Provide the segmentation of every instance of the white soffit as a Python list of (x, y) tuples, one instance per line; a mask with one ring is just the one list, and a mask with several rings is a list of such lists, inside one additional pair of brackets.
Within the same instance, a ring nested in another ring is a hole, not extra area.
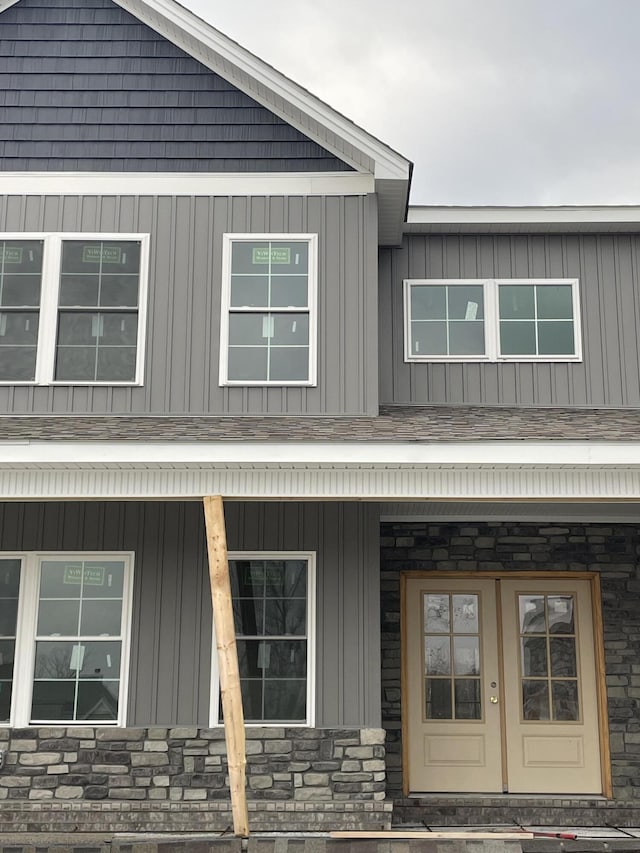
[(84, 499), (196, 499), (206, 494), (221, 494), (227, 498), (265, 500), (291, 499), (403, 501), (436, 500), (602, 500), (607, 501), (640, 500), (640, 443), (504, 442), (469, 444), (424, 444), (360, 442), (323, 443), (193, 442), (150, 443), (124, 442), (24, 442), (0, 442), (0, 500)]
[(612, 205), (594, 206), (479, 207), (445, 206), (410, 206), (404, 231), (410, 233), (551, 233), (592, 232), (596, 233), (611, 232), (640, 232), (640, 206)]

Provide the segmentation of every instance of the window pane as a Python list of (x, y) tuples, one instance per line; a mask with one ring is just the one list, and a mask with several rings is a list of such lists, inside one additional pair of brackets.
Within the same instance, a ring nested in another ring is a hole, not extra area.
[(411, 351), (412, 355), (447, 355), (447, 325), (445, 321), (420, 321), (411, 323)]
[(411, 288), (411, 316), (412, 320), (437, 320), (446, 318), (446, 287), (443, 285), (413, 285)]
[(274, 381), (306, 381), (309, 377), (309, 347), (272, 347), (270, 353), (270, 361), (269, 380)]
[(62, 247), (62, 273), (100, 274), (107, 273), (138, 273), (140, 266), (140, 257), (141, 245), (139, 241), (128, 241), (91, 239), (75, 241), (64, 240)]
[(15, 306), (20, 307), (32, 306), (37, 307), (40, 302), (41, 276), (28, 274), (12, 275), (5, 272), (1, 280), (0, 297), (0, 305), (7, 307)]
[(255, 636), (264, 634), (264, 601), (261, 599), (234, 599), (233, 604), (235, 631), (239, 635)]
[(97, 359), (96, 380), (101, 381), (111, 381), (115, 382), (134, 381), (136, 372), (137, 351), (135, 347), (102, 347), (98, 349)]
[(37, 342), (39, 319), (38, 313), (34, 312), (0, 312), (0, 346), (13, 345), (35, 345)]
[(481, 719), (480, 683), (478, 679), (455, 679), (454, 685), (455, 701), (455, 715), (456, 719)]
[(231, 575), (232, 591), (234, 597), (238, 596), (243, 597), (257, 597), (262, 598), (264, 593), (265, 575), (265, 565), (264, 561), (253, 561), (233, 560), (229, 562)]
[(533, 676), (544, 677), (548, 675), (547, 658), (547, 639), (544, 637), (529, 637), (521, 639), (522, 647), (522, 672), (523, 676)]
[(110, 561), (84, 561), (83, 595), (84, 599), (105, 598), (121, 598), (123, 594), (125, 564), (120, 561)]
[(271, 296), (270, 305), (273, 307), (279, 307), (283, 306), (292, 307), (308, 307), (308, 276), (288, 275), (289, 276), (272, 275), (271, 284)]
[(101, 346), (110, 345), (124, 345), (135, 346), (137, 340), (138, 318), (138, 314), (120, 313), (104, 314), (97, 315), (100, 321), (99, 337)]
[(79, 600), (71, 601), (59, 600), (45, 600), (40, 602), (38, 614), (37, 633), (41, 636), (50, 636), (54, 635), (67, 636), (77, 635), (79, 624), (80, 604)]
[(122, 604), (120, 600), (109, 601), (101, 600), (94, 601), (86, 600), (83, 602), (80, 629), (80, 634), (97, 636), (104, 635), (118, 636), (121, 632), (121, 618)]
[(263, 381), (267, 379), (267, 346), (263, 347), (230, 347), (228, 359), (228, 377), (230, 381)]
[(36, 347), (22, 346), (17, 347), (11, 346), (4, 346), (0, 344), (0, 381), (33, 381), (35, 377), (36, 353)]
[(548, 686), (547, 680), (525, 680), (522, 682), (523, 702), (523, 719), (528, 721), (541, 720), (549, 720), (550, 716)]
[(103, 275), (100, 296), (100, 305), (106, 307), (137, 307), (138, 303), (138, 275), (110, 275)]
[(307, 589), (307, 569), (306, 562), (302, 560), (288, 560), (279, 561), (271, 560), (267, 562), (265, 579), (266, 583), (266, 596), (271, 597), (298, 597), (305, 598)]
[(499, 285), (499, 315), (501, 320), (510, 319), (534, 319), (535, 315), (535, 289), (533, 285)]
[(448, 679), (427, 678), (426, 681), (426, 719), (453, 719), (452, 707), (451, 681)]
[(76, 346), (71, 347), (57, 346), (56, 356), (55, 379), (59, 381), (96, 381), (96, 372), (97, 350), (94, 344), (93, 348)]
[(425, 674), (430, 675), (441, 675), (443, 676), (451, 674), (451, 661), (450, 638), (448, 635), (445, 636), (429, 635), (425, 637)]
[(76, 719), (88, 721), (95, 720), (113, 721), (117, 720), (118, 712), (119, 681), (98, 681), (84, 681), (78, 683), (77, 698), (77, 712)]
[(303, 721), (306, 717), (306, 680), (287, 679), (285, 680), (270, 680), (265, 682), (264, 695), (265, 701), (264, 718), (275, 721), (281, 720), (286, 721)]
[(0, 636), (14, 636), (15, 634), (17, 619), (17, 612), (18, 598), (2, 598), (0, 601)]
[(231, 296), (230, 303), (231, 307), (269, 307), (269, 279), (267, 275), (247, 275), (239, 276), (233, 275), (231, 278)]
[[(243, 705), (244, 717), (246, 722), (258, 722), (263, 721), (262, 701), (263, 699), (263, 684), (262, 680), (248, 679), (241, 679), (241, 690)], [(219, 719), (223, 719), (221, 708)]]
[(500, 321), (500, 351), (501, 355), (536, 355), (536, 345), (535, 322), (508, 322)]
[(41, 565), (40, 592), (40, 598), (79, 598), (81, 589), (83, 562), (50, 561), (44, 560)]
[(574, 329), (573, 322), (544, 322), (542, 321), (538, 323), (538, 351), (540, 355), (575, 355)]
[(40, 240), (31, 241), (27, 240), (0, 240), (0, 268), (3, 274), (17, 274), (34, 273), (41, 274), (44, 241)]
[(81, 306), (92, 307), (98, 305), (100, 281), (99, 274), (90, 275), (84, 274), (61, 275), (59, 298), (59, 306)]
[(118, 679), (120, 674), (121, 654), (121, 643), (117, 641), (88, 641), (76, 645), (79, 650), (75, 664), (80, 667), (77, 671), (79, 679), (96, 679), (101, 678)]
[(573, 319), (572, 285), (539, 285), (536, 287), (537, 305), (537, 315), (539, 319)]
[(306, 631), (306, 599), (267, 599), (265, 603), (265, 634), (270, 635), (304, 635)]
[(231, 314), (229, 318), (229, 343), (233, 346), (247, 346), (262, 345), (266, 344), (270, 330), (269, 321), (269, 316), (266, 314), (253, 313), (249, 314)]
[(81, 647), (76, 643), (67, 641), (39, 641), (36, 645), (34, 676), (37, 679), (71, 679), (77, 676), (77, 668), (80, 664), (82, 655)]
[(292, 314), (276, 314), (272, 315), (273, 325), (273, 333), (271, 337), (271, 341), (273, 345), (308, 345), (309, 341), (309, 319), (307, 314)]
[(482, 285), (453, 285), (448, 287), (448, 318), (451, 320), (482, 320), (484, 317), (484, 295)]
[(31, 717), (32, 721), (47, 721), (52, 720), (69, 721), (74, 719), (76, 687), (76, 681), (35, 681), (33, 687), (32, 706)]
[(484, 322), (480, 321), (454, 321), (449, 323), (449, 355), (484, 355), (485, 351), (484, 328)]
[[(266, 264), (261, 262), (254, 264), (254, 249), (261, 249), (267, 251), (269, 244), (267, 241), (254, 242), (235, 240), (232, 244), (232, 255), (231, 270), (233, 274), (242, 273), (266, 274), (268, 271), (268, 259)], [(261, 253), (257, 253), (255, 259), (259, 261), (263, 257)]]
[(20, 559), (0, 559), (0, 598), (17, 598), (19, 592), (21, 565)]

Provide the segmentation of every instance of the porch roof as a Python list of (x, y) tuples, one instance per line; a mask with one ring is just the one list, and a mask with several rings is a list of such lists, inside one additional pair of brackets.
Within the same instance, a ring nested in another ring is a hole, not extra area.
[(382, 406), (379, 416), (355, 416), (147, 415), (0, 415), (0, 442), (63, 441), (143, 441), (148, 442), (195, 441), (312, 442), (408, 442), (573, 441), (631, 442), (640, 440), (640, 409), (624, 408), (594, 408), (451, 406)]

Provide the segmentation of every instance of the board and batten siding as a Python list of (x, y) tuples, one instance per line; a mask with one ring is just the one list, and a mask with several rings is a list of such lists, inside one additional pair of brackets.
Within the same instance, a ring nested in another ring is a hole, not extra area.
[[(380, 258), (380, 403), (385, 404), (478, 404), (499, 405), (633, 407), (640, 406), (640, 349), (637, 342), (640, 325), (640, 236), (634, 234), (606, 235), (410, 235), (405, 235), (402, 248), (382, 251)], [(403, 280), (407, 278), (578, 278), (582, 328), (583, 362), (574, 363), (405, 363), (404, 356)]]
[[(85, 232), (150, 234), (150, 270), (144, 382), (143, 387), (0, 385), (0, 413), (113, 413), (354, 414), (377, 413), (377, 208), (375, 196), (367, 196), (271, 197), (0, 196), (0, 232)], [(219, 360), (223, 233), (318, 233), (318, 387), (219, 387)]]
[[(0, 504), (0, 551), (134, 551), (135, 558), (128, 725), (208, 725), (212, 642), (212, 613), (202, 504), (198, 502), (100, 503)], [(229, 551), (316, 551), (316, 725), (320, 727), (380, 727), (379, 514), (376, 505), (336, 503), (226, 503), (225, 510)]]

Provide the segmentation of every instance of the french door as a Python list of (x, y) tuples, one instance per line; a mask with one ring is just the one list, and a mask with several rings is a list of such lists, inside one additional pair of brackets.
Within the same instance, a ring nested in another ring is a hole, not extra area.
[(464, 792), (552, 794), (599, 794), (603, 791), (598, 689), (591, 581), (585, 578), (513, 577), (419, 577), (404, 575), (404, 740), (410, 792)]

